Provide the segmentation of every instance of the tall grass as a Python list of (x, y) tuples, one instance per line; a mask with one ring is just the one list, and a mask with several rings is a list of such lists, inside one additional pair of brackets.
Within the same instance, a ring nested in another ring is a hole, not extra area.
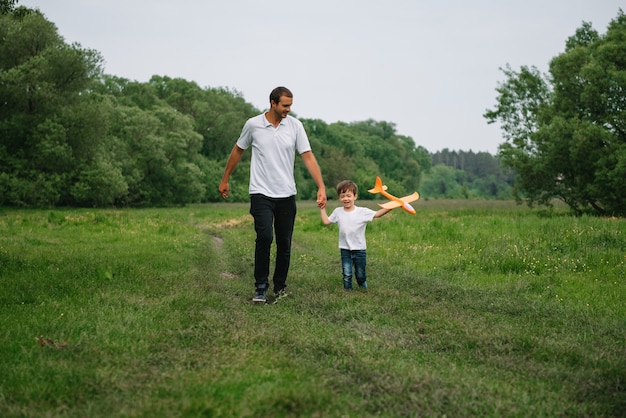
[(565, 210), (539, 211), (504, 202), (419, 201), (417, 216), (396, 211), (368, 225), (368, 291), (343, 292), (336, 229), (322, 226), (315, 206), (300, 202), (288, 285), (292, 295), (276, 304), (251, 304), (254, 230), (245, 204), (214, 204), (171, 209), (129, 210), (5, 210), (0, 213), (0, 416), (318, 416), (622, 416), (626, 414), (626, 221), (619, 219), (568, 216)]

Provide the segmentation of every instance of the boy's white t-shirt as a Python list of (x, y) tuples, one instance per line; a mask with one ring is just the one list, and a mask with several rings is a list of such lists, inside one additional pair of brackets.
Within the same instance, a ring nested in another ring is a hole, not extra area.
[(311, 150), (310, 142), (302, 123), (297, 119), (289, 115), (282, 119), (278, 127), (274, 127), (267, 119), (263, 113), (247, 120), (236, 145), (243, 149), (252, 148), (250, 172), (249, 194), (262, 194), (268, 197), (277, 198), (289, 197), (296, 194), (296, 186), (294, 176), (294, 164), (296, 152), (300, 154)]
[(354, 210), (347, 211), (342, 207), (335, 208), (329, 217), (330, 222), (338, 224), (339, 230), (339, 234), (338, 245), (340, 249), (357, 250), (366, 250), (366, 243), (365, 232), (367, 224), (373, 220), (376, 212), (368, 208), (355, 206)]

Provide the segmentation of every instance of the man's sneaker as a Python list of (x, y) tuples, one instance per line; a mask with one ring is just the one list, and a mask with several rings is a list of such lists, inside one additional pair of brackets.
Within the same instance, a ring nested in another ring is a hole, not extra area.
[(265, 303), (266, 301), (266, 290), (264, 289), (256, 289), (255, 294), (252, 300), (253, 302), (258, 303)]
[(286, 290), (286, 287), (283, 287), (283, 288), (275, 292), (274, 295), (275, 299), (277, 300), (288, 296), (288, 294)]

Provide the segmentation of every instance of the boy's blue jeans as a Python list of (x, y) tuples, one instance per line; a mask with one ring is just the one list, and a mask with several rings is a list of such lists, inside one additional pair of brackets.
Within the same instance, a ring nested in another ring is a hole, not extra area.
[(353, 266), (354, 268), (354, 274), (359, 287), (366, 287), (366, 250), (354, 250), (340, 249), (341, 253), (342, 270), (343, 278), (343, 283), (344, 289), (352, 289)]

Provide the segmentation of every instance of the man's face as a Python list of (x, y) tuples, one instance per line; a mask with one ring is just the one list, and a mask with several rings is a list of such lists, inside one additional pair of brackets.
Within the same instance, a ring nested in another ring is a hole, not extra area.
[(285, 96), (281, 96), (278, 103), (272, 102), (271, 106), (276, 115), (281, 118), (285, 118), (289, 114), (293, 100), (292, 98)]

